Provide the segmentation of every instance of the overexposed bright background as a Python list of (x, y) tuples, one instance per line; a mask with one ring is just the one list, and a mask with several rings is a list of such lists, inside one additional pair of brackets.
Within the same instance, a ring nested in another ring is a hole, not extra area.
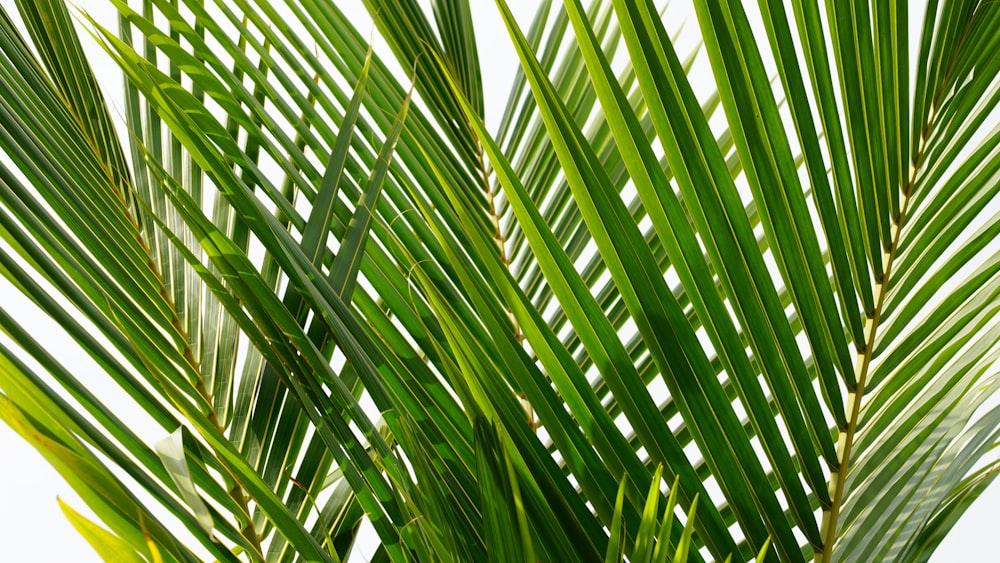
[[(40, 455), (6, 426), (0, 423), (0, 562), (76, 562), (99, 561), (96, 555), (65, 519), (57, 504), (57, 496), (88, 515), (86, 506)], [(485, 88), (487, 121), (495, 127), (503, 110), (517, 66), (515, 55), (497, 11), (489, 0), (474, 0), (473, 4), (482, 61)], [(969, 511), (938, 551), (932, 561), (939, 563), (958, 561), (984, 561), (995, 555), (996, 512), (1000, 507), (1000, 487), (993, 486)], [(95, 44), (91, 47), (91, 60), (117, 115), (122, 113), (120, 73)], [(106, 0), (75, 0), (80, 8), (111, 29), (115, 29), (116, 13)], [(89, 359), (82, 355), (59, 358), (85, 380), (88, 374), (99, 375), (100, 371)], [(538, 0), (508, 0), (522, 25), (530, 21), (539, 4)], [(359, 0), (337, 0), (337, 7), (352, 16), (354, 22), (371, 22)], [(16, 315), (16, 302), (21, 299), (9, 285), (0, 286), (0, 304)], [(25, 327), (44, 335), (51, 325), (47, 319), (18, 318)], [(0, 5), (11, 15), (17, 14), (13, 0), (0, 0)], [(74, 354), (80, 351), (74, 346), (66, 346)], [(388, 58), (384, 44), (381, 53)], [(362, 24), (358, 26), (362, 32), (367, 31)], [(29, 315), (36, 315), (31, 307)], [(693, 19), (693, 9), (688, 18)]]

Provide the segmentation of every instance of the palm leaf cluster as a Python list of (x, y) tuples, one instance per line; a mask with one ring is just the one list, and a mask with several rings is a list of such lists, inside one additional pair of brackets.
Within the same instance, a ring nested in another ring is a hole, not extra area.
[[(998, 251), (1000, 3), (972, 0), (837, 2), (698, 0), (685, 26), (670, 7), (644, 0), (541, 2), (535, 17), (522, 29), (503, 0), (496, 3), (522, 65), (498, 128), (485, 126), (484, 91), (497, 88), (481, 64), (471, 11), (494, 8), (463, 0), (364, 0), (386, 52), (373, 52), (367, 31), (329, 0), (109, 0), (121, 14), (118, 28), (103, 27), (60, 0), (15, 0), (0, 9), (0, 272), (34, 309), (57, 322), (63, 335), (31, 334), (10, 307), (0, 309), (0, 415), (56, 467), (103, 522), (99, 525), (67, 506), (66, 513), (102, 556), (154, 561), (340, 561), (357, 546), (363, 522), (374, 528), (377, 561), (668, 560), (925, 561), (961, 514), (995, 478), (998, 462), (979, 462), (999, 442), (1000, 410), (983, 406), (997, 387), (999, 256)], [(124, 107), (115, 111), (81, 48), (81, 28), (93, 34), (126, 77)], [(136, 431), (126, 410), (94, 391), (94, 377), (111, 379), (154, 431)], [(69, 339), (98, 366), (84, 374), (62, 358)]]

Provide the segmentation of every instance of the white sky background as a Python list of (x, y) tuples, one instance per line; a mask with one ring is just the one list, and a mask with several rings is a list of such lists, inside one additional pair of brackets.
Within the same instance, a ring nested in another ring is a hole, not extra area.
[[(99, 561), (98, 557), (67, 521), (58, 507), (55, 497), (59, 497), (87, 515), (86, 507), (73, 491), (36, 451), (5, 425), (0, 422), (0, 562), (46, 562), (67, 561), (76, 562)], [(518, 64), (516, 58), (496, 9), (486, 0), (477, 0), (473, 2), (485, 84), (487, 120), (496, 127)], [(994, 485), (970, 510), (941, 546), (932, 561), (936, 563), (987, 559), (987, 554), (995, 554), (993, 536), (996, 532), (996, 511), (1000, 506), (1000, 487)], [(91, 52), (91, 60), (117, 114), (122, 114), (120, 74), (95, 44)], [(77, 0), (77, 4), (111, 29), (115, 28), (116, 16), (109, 4), (103, 0)], [(508, 0), (522, 25), (526, 25), (537, 8), (538, 0)], [(355, 21), (368, 20), (359, 0), (337, 0), (337, 6), (349, 14), (359, 14)], [(19, 319), (31, 330), (44, 334), (46, 319)], [(8, 285), (0, 285), (4, 308), (17, 298)], [(89, 358), (63, 358), (64, 363), (78, 369), (89, 364)], [(16, 12), (13, 0), (0, 0), (0, 4), (11, 13)]]

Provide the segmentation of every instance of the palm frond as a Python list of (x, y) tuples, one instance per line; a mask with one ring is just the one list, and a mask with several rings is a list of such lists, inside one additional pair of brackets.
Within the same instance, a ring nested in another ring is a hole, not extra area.
[[(1000, 6), (993, 1), (931, 0), (921, 29), (911, 29), (908, 2), (850, 3), (696, 0), (686, 25), (677, 6), (645, 0), (539, 2), (525, 29), (504, 0), (496, 3), (520, 66), (499, 120), (487, 119), (490, 71), (468, 0), (364, 1), (365, 23), (334, 3), (317, 0), (111, 0), (120, 17), (116, 31), (57, 0), (0, 5), (0, 274), (63, 334), (29, 335), (13, 310), (0, 308), (0, 415), (60, 471), (98, 516), (100, 524), (63, 505), (66, 516), (103, 557), (115, 552), (133, 560), (345, 561), (355, 558), (368, 523), (377, 537), (373, 560), (796, 561), (923, 561), (998, 472), (986, 456), (997, 446), (1000, 265), (995, 207), (1000, 166)], [(82, 29), (97, 41), (126, 79), (121, 123), (84, 54)], [(107, 397), (59, 357), (62, 346), (78, 347), (126, 398)], [(378, 42), (358, 31), (375, 26)]]

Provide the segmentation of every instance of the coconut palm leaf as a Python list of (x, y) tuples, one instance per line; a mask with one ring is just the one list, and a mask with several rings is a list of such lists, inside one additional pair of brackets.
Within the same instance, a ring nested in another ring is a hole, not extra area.
[[(996, 362), (1000, 354), (997, 177), (1000, 172), (1000, 5), (974, 0), (930, 0), (916, 29), (908, 2), (838, 3), (696, 0), (686, 23), (679, 7), (647, 0), (541, 2), (523, 26), (503, 0), (495, 8), (460, 0), (362, 2), (368, 19), (324, 0), (111, 0), (119, 25), (98, 22), (60, 0), (0, 3), (0, 273), (33, 310), (0, 309), (0, 415), (54, 465), (95, 513), (99, 523), (63, 504), (65, 515), (103, 557), (143, 560), (345, 561), (368, 549), (375, 561), (925, 560), (998, 472), (986, 456), (1000, 441)], [(494, 88), (474, 23), (476, 10), (496, 10), (521, 65), (499, 119), (489, 118), (486, 92)], [(118, 112), (83, 52), (83, 40), (95, 40), (125, 77), (124, 108)], [(23, 314), (48, 315), (62, 334), (29, 334)], [(69, 345), (87, 353), (89, 366), (66, 366), (59, 352)], [(92, 382), (94, 373), (114, 384), (107, 395)]]

